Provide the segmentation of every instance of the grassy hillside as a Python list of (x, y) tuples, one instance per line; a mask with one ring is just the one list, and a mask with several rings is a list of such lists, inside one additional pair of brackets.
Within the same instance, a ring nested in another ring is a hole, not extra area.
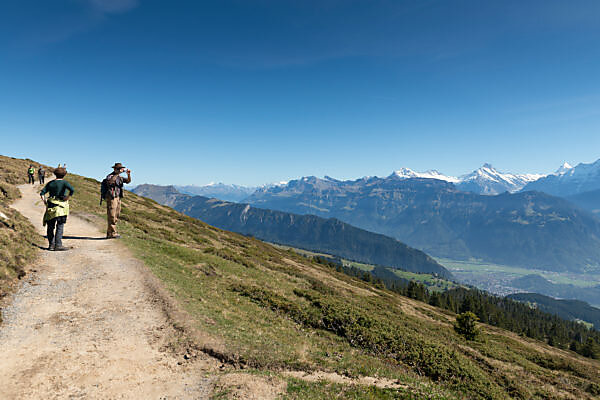
[[(493, 327), (484, 326), (481, 338), (476, 341), (467, 341), (453, 330), (454, 314), (396, 294), (340, 273), (325, 265), (318, 264), (293, 252), (277, 248), (254, 239), (219, 230), (150, 200), (126, 193), (120, 230), (125, 244), (161, 279), (187, 312), (189, 322), (199, 332), (194, 339), (199, 348), (244, 371), (238, 372), (282, 383), (282, 398), (291, 399), (407, 399), (411, 398), (476, 399), (590, 399), (600, 395), (600, 363)], [(103, 209), (98, 206), (99, 183), (91, 178), (67, 175), (77, 192), (72, 202), (72, 210), (95, 220), (95, 215), (103, 215)], [(323, 371), (343, 378), (334, 383), (327, 380), (308, 381), (285, 371)], [(393, 384), (389, 389), (360, 384), (359, 377), (377, 377)], [(227, 398), (234, 391), (223, 374), (218, 395)]]
[(8, 294), (16, 281), (26, 274), (25, 266), (29, 265), (35, 258), (37, 245), (42, 243), (34, 228), (26, 219), (17, 212), (9, 207), (10, 203), (20, 197), (19, 192), (15, 185), (27, 182), (27, 168), (31, 162), (38, 168), (39, 164), (25, 160), (17, 160), (0, 156), (0, 286), (0, 300)]

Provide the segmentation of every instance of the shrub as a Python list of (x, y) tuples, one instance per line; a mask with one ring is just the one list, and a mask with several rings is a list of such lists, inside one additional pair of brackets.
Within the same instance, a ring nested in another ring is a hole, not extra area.
[(467, 311), (457, 315), (455, 325), (454, 323), (454, 328), (456, 332), (463, 336), (468, 340), (475, 340), (480, 332), (479, 328), (477, 326), (478, 317), (471, 311)]

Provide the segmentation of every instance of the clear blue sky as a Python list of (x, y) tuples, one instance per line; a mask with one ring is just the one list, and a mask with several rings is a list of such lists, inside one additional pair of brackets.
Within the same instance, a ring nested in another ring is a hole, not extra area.
[(174, 1), (152, 0), (18, 0), (0, 4), (0, 154), (31, 158), (51, 164), (66, 161), (72, 171), (95, 177), (105, 176), (114, 161), (123, 162), (134, 171), (134, 182), (203, 184), (213, 181), (253, 185), (308, 175), (354, 178), (366, 175), (386, 175), (403, 166), (419, 170), (434, 168), (455, 176), (472, 170), (487, 161), (501, 170), (516, 172), (550, 172), (564, 162), (590, 162), (600, 158), (600, 1), (480, 1), (321, 0), (317, 1), (255, 0)]

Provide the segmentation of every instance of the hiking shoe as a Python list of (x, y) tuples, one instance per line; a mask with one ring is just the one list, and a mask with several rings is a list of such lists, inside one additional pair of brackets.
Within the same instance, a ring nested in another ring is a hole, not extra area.
[(67, 251), (71, 249), (71, 247), (59, 246), (54, 248), (54, 251)]
[(49, 251), (54, 251), (54, 247), (53, 245), (49, 245), (47, 249)]
[(121, 237), (121, 235), (118, 235), (118, 234), (114, 236), (107, 236), (107, 239), (120, 239)]

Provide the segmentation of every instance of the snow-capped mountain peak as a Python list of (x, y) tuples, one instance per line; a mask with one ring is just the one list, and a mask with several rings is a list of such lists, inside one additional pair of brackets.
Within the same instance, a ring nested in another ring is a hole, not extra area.
[(524, 190), (531, 190), (542, 191), (552, 195), (565, 196), (569, 196), (577, 194), (600, 189), (600, 159), (592, 163), (580, 163), (573, 167), (565, 162), (555, 173), (550, 175), (545, 178), (527, 185)]
[(396, 171), (394, 171), (390, 177), (394, 177), (400, 179), (421, 178), (432, 179), (436, 179), (454, 183), (458, 182), (458, 179), (456, 177), (450, 176), (445, 175), (436, 170), (429, 170), (422, 172), (417, 172), (409, 168), (404, 167)]
[(497, 170), (489, 163), (485, 163), (479, 168), (468, 174), (456, 177), (445, 175), (436, 170), (430, 170), (423, 172), (417, 172), (409, 168), (402, 168), (394, 172), (389, 178), (404, 179), (417, 178), (436, 179), (441, 180), (455, 184), (460, 190), (492, 195), (507, 192), (515, 192), (521, 189), (528, 183), (545, 176), (541, 174), (520, 174), (504, 173)]
[(497, 170), (490, 163), (485, 163), (483, 166), (469, 174), (464, 175), (459, 178), (458, 188), (465, 191), (470, 191), (478, 193), (491, 195), (506, 192), (515, 192), (521, 189), (528, 183), (536, 180), (546, 175), (536, 174), (520, 174), (504, 173)]
[(556, 170), (555, 175), (562, 175), (568, 172), (574, 168), (575, 167), (571, 166), (568, 162), (565, 162)]

